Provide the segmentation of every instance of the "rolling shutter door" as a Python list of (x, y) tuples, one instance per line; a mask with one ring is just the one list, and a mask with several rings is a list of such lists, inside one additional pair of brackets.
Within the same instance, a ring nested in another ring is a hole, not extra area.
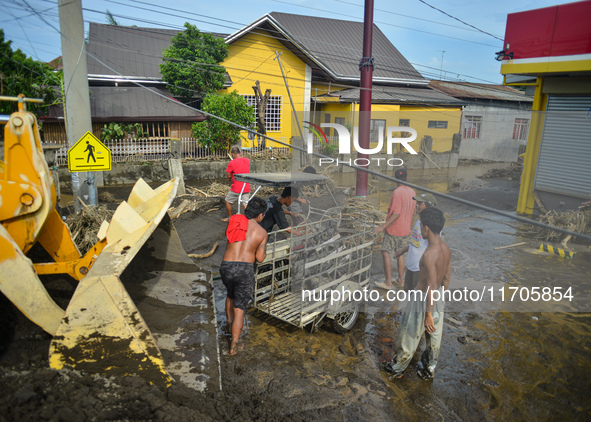
[(549, 95), (534, 185), (534, 189), (542, 191), (583, 198), (591, 198), (591, 96), (563, 96)]

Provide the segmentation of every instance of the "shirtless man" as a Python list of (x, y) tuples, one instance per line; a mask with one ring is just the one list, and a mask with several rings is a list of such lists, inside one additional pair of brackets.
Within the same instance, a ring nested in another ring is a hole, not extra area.
[(228, 325), (231, 329), (232, 336), (229, 355), (235, 355), (244, 345), (237, 345), (243, 328), (244, 314), (249, 304), (253, 300), (255, 279), (254, 278), (254, 261), (262, 262), (266, 256), (267, 232), (258, 224), (262, 221), (267, 205), (261, 197), (254, 197), (249, 202), (243, 215), (237, 214), (230, 217), (229, 224), (226, 232), (228, 243), (220, 268), (220, 275), (227, 290), (227, 296), (225, 305)]
[(445, 222), (443, 214), (438, 208), (426, 208), (420, 214), (422, 238), (428, 240), (428, 246), (419, 262), (419, 279), (416, 289), (424, 293), (422, 298), (417, 294), (416, 299), (410, 301), (403, 313), (396, 343), (396, 354), (390, 362), (383, 367), (384, 371), (396, 378), (400, 378), (411, 360), (419, 344), (424, 332), (426, 339), (426, 348), (417, 367), (417, 375), (424, 379), (433, 379), (441, 344), (444, 314), (443, 292), (448, 289), (451, 275), (451, 252), (449, 248), (441, 239), (440, 234)]

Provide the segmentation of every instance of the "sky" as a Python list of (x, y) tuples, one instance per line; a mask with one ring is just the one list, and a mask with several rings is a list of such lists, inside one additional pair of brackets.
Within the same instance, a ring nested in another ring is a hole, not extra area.
[[(374, 0), (374, 22), (392, 43), (425, 78), (482, 83), (502, 83), (500, 63), (494, 60), (495, 52), (502, 50), (507, 14), (571, 2), (553, 0)], [(82, 0), (83, 14), (86, 32), (89, 22), (108, 23), (106, 11), (110, 11), (119, 24), (153, 28), (182, 29), (186, 21), (205, 31), (230, 34), (272, 11), (363, 22), (364, 0), (255, 0), (251, 1), (227, 0), (178, 0), (174, 2), (154, 0)], [(61, 55), (57, 0), (0, 0), (0, 26), (4, 32), (5, 41), (11, 39), (13, 49), (20, 49), (30, 57), (47, 62)]]

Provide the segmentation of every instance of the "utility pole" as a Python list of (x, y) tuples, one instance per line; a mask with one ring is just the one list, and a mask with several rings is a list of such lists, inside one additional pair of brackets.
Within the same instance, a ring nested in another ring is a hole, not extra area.
[(442, 73), (443, 63), (443, 59), (445, 51), (446, 50), (442, 50), (442, 57), (441, 61), (440, 74), (440, 80), (442, 80)]
[[(69, 148), (71, 147), (88, 131), (92, 132), (88, 79), (81, 0), (58, 0), (58, 7), (61, 37), (63, 68), (66, 124)], [(78, 198), (91, 205), (97, 205), (97, 189), (93, 172), (72, 172), (72, 186), (74, 201), (74, 207), (76, 212), (83, 208)]]
[[(305, 140), (303, 136), (302, 128), (299, 122), (297, 114), (290, 92), (288, 83), (283, 68), (281, 61), (281, 53), (278, 51), (276, 51), (276, 56), (273, 60), (277, 60), (282, 74), (290, 102), (292, 108), (292, 112), (295, 118), (296, 124), (300, 135), (302, 147), (306, 148)], [(297, 169), (301, 166), (303, 157), (301, 152), (298, 156), (292, 149), (292, 165)]]
[[(371, 114), (372, 86), (372, 82), (374, 63), (372, 55), (373, 21), (373, 14), (374, 4), (373, 0), (365, 0), (364, 23), (363, 55), (359, 66), (361, 75), (360, 84), (360, 97), (359, 138), (359, 146), (364, 149), (369, 149)], [(356, 196), (363, 197), (367, 195), (368, 177), (367, 172), (357, 170), (356, 191)], [(368, 154), (358, 153), (358, 158), (365, 158), (369, 164)], [(368, 168), (368, 164), (359, 166)]]

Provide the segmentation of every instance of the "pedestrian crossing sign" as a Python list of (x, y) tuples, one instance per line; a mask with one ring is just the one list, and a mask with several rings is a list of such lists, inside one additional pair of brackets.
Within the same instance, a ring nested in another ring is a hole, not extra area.
[(68, 151), (68, 171), (73, 172), (111, 171), (111, 151), (94, 135), (90, 132), (86, 132)]

